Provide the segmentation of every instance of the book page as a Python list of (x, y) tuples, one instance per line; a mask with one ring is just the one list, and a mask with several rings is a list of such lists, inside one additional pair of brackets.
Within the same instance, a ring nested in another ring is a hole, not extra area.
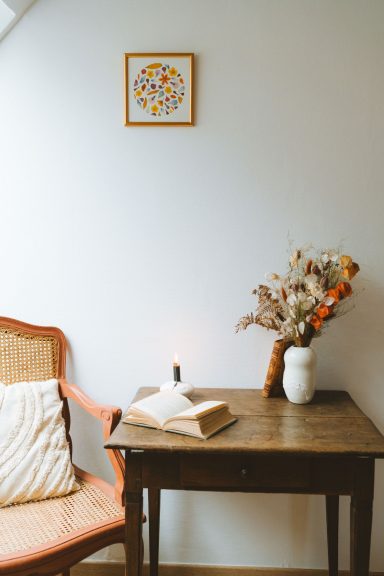
[(221, 401), (206, 401), (190, 407), (179, 413), (174, 415), (171, 415), (168, 419), (168, 421), (176, 420), (189, 419), (199, 419), (210, 413), (223, 408), (229, 405), (225, 402)]
[(164, 431), (193, 436), (202, 439), (207, 439), (213, 435), (237, 421), (237, 418), (231, 415), (226, 409), (218, 410), (218, 413), (207, 417), (207, 422), (203, 419), (202, 421), (198, 420), (192, 420), (172, 421), (164, 425)]
[(157, 422), (162, 427), (164, 423), (168, 418), (194, 406), (192, 402), (184, 396), (175, 392), (169, 391), (164, 391), (156, 393), (136, 402), (132, 404), (128, 410), (127, 415), (131, 414), (136, 415), (143, 415), (147, 414)]

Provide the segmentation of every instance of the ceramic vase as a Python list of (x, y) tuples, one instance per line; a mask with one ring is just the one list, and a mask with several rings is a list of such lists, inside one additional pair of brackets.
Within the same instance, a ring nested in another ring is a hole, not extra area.
[(316, 382), (316, 355), (314, 351), (311, 347), (301, 347), (291, 346), (286, 351), (284, 355), (285, 368), (283, 378), (283, 387), (287, 397), (290, 402), (298, 404), (305, 404), (311, 402), (314, 395)]

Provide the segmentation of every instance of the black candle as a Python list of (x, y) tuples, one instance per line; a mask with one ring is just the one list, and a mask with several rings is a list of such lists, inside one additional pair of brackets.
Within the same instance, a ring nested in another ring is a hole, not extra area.
[(173, 364), (173, 378), (175, 382), (179, 382), (181, 381), (180, 372), (180, 363), (179, 365), (177, 354), (175, 354)]

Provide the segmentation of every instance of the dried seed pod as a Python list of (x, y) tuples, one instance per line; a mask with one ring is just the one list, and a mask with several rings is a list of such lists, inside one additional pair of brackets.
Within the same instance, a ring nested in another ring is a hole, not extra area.
[(321, 279), (320, 284), (321, 288), (326, 289), (324, 290), (328, 289), (329, 283), (329, 278), (328, 276), (329, 275), (325, 276)]

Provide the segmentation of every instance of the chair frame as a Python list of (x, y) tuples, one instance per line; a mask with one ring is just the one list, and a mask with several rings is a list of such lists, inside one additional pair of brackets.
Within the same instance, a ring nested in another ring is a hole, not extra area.
[[(13, 576), (51, 576), (61, 573), (68, 576), (70, 567), (100, 549), (115, 543), (125, 543), (125, 520), (123, 515), (122, 517), (96, 523), (71, 533), (70, 537), (64, 536), (24, 552), (0, 556), (0, 575)], [(101, 421), (104, 440), (107, 440), (121, 418), (121, 409), (113, 406), (97, 404), (75, 384), (68, 383), (66, 379), (66, 355), (67, 345), (65, 336), (59, 328), (39, 326), (0, 316), (0, 328), (5, 328), (25, 334), (40, 337), (48, 336), (54, 338), (57, 344), (57, 356), (56, 377), (59, 382), (59, 392), (63, 402), (63, 414), (72, 459), (72, 441), (70, 435), (70, 413), (68, 403), (68, 398), (72, 400), (90, 415)], [(124, 481), (125, 461), (119, 450), (109, 449), (107, 453), (115, 473), (116, 481), (114, 486), (74, 465), (75, 472), (77, 476), (96, 486), (117, 503), (124, 513)]]

